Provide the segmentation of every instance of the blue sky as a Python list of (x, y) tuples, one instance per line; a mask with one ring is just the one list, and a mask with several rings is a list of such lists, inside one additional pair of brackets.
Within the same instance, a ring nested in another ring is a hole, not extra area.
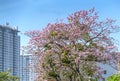
[[(67, 0), (69, 1), (65, 0), (0, 0), (0, 24), (2, 25), (6, 23), (7, 22), (9, 22), (10, 26), (15, 27), (13, 26), (18, 26), (21, 33), (25, 33), (23, 32), (30, 30), (34, 30), (38, 29), (40, 30), (46, 26), (49, 22), (52, 23), (53, 23), (58, 19), (66, 19), (66, 17), (76, 11), (83, 10), (87, 10), (93, 7), (95, 7), (95, 9), (100, 17), (100, 19), (111, 18), (117, 20), (116, 24), (120, 25), (120, 9), (119, 11), (120, 5), (119, 6), (120, 0)], [(21, 36), (21, 45), (26, 45), (28, 41), (28, 39), (27, 37), (20, 34)], [(120, 41), (120, 33), (115, 33), (114, 36), (116, 40)]]

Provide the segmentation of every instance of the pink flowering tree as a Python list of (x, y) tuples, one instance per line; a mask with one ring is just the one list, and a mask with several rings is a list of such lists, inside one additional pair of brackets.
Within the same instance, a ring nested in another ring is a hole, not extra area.
[(73, 14), (67, 17), (68, 22), (65, 23), (61, 22), (57, 22), (53, 24), (49, 24), (41, 31), (29, 31), (25, 33), (26, 35), (30, 37), (29, 50), (30, 53), (33, 54), (34, 58), (34, 66), (38, 75), (37, 79), (40, 81), (89, 81), (98, 81), (98, 79), (103, 79), (102, 74), (106, 72), (100, 67), (98, 63), (109, 64), (117, 62), (116, 49), (116, 47), (113, 42), (114, 41), (110, 34), (117, 31), (119, 27), (115, 25), (114, 24), (115, 21), (110, 19), (106, 19), (105, 21), (99, 21), (97, 13), (93, 10), (95, 9), (93, 8), (89, 10), (84, 10), (76, 12)]

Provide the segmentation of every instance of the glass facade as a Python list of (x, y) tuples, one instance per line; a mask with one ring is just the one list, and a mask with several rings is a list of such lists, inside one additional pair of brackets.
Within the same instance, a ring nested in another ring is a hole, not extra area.
[(32, 55), (27, 54), (25, 55), (20, 55), (20, 81), (37, 81), (35, 80), (36, 74), (34, 71), (34, 67), (32, 66), (33, 64), (32, 65), (33, 62)]
[(20, 58), (20, 81), (31, 81), (29, 80), (30, 76), (29, 75), (30, 71), (28, 70), (30, 70), (29, 66), (30, 60), (30, 56), (28, 55), (21, 55)]
[(20, 54), (20, 36), (18, 34), (19, 31), (16, 29), (10, 28), (10, 27), (6, 25), (7, 26), (0, 25), (0, 71), (4, 71), (9, 70), (11, 71), (11, 75), (18, 76), (19, 78), (19, 68), (20, 64), (19, 66), (20, 58), (19, 60)]

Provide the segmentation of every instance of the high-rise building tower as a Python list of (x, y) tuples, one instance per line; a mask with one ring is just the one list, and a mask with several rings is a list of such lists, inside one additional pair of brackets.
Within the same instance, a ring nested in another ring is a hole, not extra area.
[(20, 55), (20, 81), (29, 81), (30, 76), (29, 78), (30, 69), (29, 66), (30, 60), (30, 56), (28, 55)]
[(34, 70), (33, 61), (32, 55), (28, 54), (24, 55), (20, 55), (20, 81), (37, 81), (35, 79), (37, 75), (36, 74)]
[(0, 71), (4, 71), (9, 70), (11, 71), (11, 75), (16, 76), (20, 77), (19, 76), (19, 70), (20, 62), (19, 64), (20, 60), (20, 36), (18, 35), (18, 31), (19, 32), (17, 28), (13, 28), (9, 27), (9, 25), (7, 24), (5, 25), (0, 25)]

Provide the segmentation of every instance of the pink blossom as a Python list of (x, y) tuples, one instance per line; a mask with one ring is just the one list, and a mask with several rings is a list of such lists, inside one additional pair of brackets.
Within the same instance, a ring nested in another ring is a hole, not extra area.
[[(46, 74), (54, 68), (51, 67), (54, 66), (55, 66), (55, 72), (60, 76), (62, 75), (58, 73), (65, 69), (63, 69), (64, 67), (73, 71), (69, 71), (71, 72), (79, 72), (79, 70), (75, 68), (80, 68), (80, 70), (86, 70), (81, 68), (85, 66), (86, 67), (92, 71), (96, 73), (92, 74), (96, 76), (102, 78), (102, 75), (103, 71), (100, 66), (97, 65), (96, 62), (105, 63), (115, 63), (117, 59), (120, 59), (116, 56), (120, 56), (120, 55), (116, 54), (116, 47), (113, 43), (113, 39), (110, 37), (110, 33), (114, 30), (113, 29), (115, 30), (114, 25), (111, 24), (114, 22), (114, 21), (110, 19), (107, 19), (107, 21), (98, 21), (98, 16), (96, 12), (95, 13), (94, 8), (93, 8), (89, 10), (84, 10), (73, 13), (75, 14), (70, 15), (67, 17), (68, 21), (67, 23), (60, 22), (52, 23), (54, 24), (49, 23), (43, 30), (39, 31), (37, 30), (33, 31), (29, 31), (25, 33), (26, 35), (30, 37), (30, 41), (29, 45), (30, 47), (29, 51), (33, 54), (35, 63), (34, 64), (36, 67), (36, 71), (39, 74), (38, 79), (43, 81), (47, 81), (47, 78), (44, 80), (42, 79), (48, 76), (45, 76), (49, 74)], [(54, 64), (52, 66), (48, 63), (51, 63), (50, 62)], [(89, 76), (84, 74), (83, 74), (85, 76)], [(73, 64), (73, 66), (70, 65)], [(72, 68), (72, 69), (69, 68), (73, 67)]]

